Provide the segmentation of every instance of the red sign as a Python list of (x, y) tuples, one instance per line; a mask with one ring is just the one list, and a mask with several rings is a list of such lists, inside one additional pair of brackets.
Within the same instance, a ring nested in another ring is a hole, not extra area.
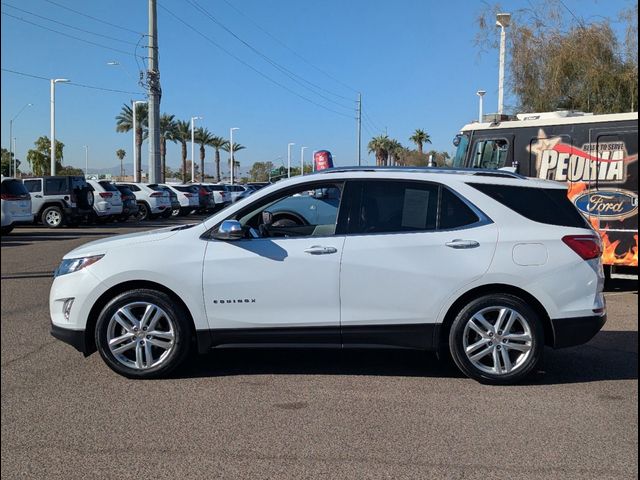
[(315, 151), (314, 158), (314, 163), (316, 171), (322, 170), (330, 168), (334, 168), (332, 156), (330, 152), (326, 150)]

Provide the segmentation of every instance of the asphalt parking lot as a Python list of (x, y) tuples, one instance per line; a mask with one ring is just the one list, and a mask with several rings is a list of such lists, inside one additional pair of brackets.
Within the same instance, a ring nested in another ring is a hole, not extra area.
[(487, 387), (461, 376), (456, 370), (428, 355), (412, 352), (269, 351), (216, 351), (191, 362), (173, 379), (153, 381), (129, 381), (110, 371), (96, 354), (87, 358), (49, 335), (48, 300), (51, 275), (63, 254), (84, 242), (116, 234), (189, 221), (184, 220), (53, 230), (31, 227), (19, 228), (1, 241), (1, 322), (2, 478), (577, 478), (638, 478), (638, 311), (637, 282), (618, 281), (608, 291), (609, 320), (603, 331), (585, 346), (556, 351), (547, 349), (543, 367), (527, 384), (514, 387)]

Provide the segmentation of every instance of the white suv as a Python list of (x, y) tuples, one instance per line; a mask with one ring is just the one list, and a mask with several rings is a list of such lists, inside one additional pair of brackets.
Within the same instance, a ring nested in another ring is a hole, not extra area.
[(112, 182), (105, 180), (86, 180), (93, 192), (94, 199), (93, 204), (94, 215), (101, 221), (107, 221), (121, 214), (123, 210), (123, 204), (120, 192)]
[(179, 365), (193, 348), (201, 352), (228, 345), (410, 348), (450, 353), (458, 367), (468, 376), (487, 383), (516, 383), (535, 369), (546, 346), (561, 347), (588, 342), (606, 322), (599, 237), (570, 202), (562, 185), (503, 172), (368, 168), (364, 169), (333, 169), (269, 186), (198, 224), (180, 226), (87, 243), (66, 255), (56, 272), (50, 295), (52, 334), (88, 355), (97, 349), (109, 367), (128, 378), (150, 378), (165, 375)]
[(1, 176), (1, 231), (2, 235), (10, 233), (13, 229), (15, 225), (29, 223), (33, 223), (34, 217), (32, 210), (32, 204), (30, 195), (21, 181), (14, 178)]
[(198, 209), (200, 205), (198, 190), (197, 186), (181, 184), (164, 184), (161, 186), (166, 186), (175, 193), (180, 204), (179, 215), (187, 215)]
[(138, 215), (138, 219), (143, 220), (154, 218), (160, 215), (172, 207), (169, 193), (163, 189), (157, 184), (151, 184), (127, 182), (118, 182), (115, 184), (127, 186), (134, 194), (139, 208)]

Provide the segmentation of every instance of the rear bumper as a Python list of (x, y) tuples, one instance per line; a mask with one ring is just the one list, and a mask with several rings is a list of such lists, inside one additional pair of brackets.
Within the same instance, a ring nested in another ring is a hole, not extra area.
[(73, 330), (60, 327), (52, 323), (50, 332), (52, 336), (72, 346), (80, 352), (86, 355), (88, 354), (86, 346), (85, 335), (85, 330)]
[(553, 332), (553, 348), (561, 348), (584, 344), (593, 338), (602, 328), (607, 320), (607, 314), (584, 317), (553, 319), (551, 321)]

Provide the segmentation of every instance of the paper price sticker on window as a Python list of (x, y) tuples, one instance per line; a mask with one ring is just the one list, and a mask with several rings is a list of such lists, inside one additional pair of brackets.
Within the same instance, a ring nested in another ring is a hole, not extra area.
[(416, 189), (406, 189), (405, 191), (402, 215), (402, 228), (423, 229), (426, 227), (430, 192), (426, 190)]

